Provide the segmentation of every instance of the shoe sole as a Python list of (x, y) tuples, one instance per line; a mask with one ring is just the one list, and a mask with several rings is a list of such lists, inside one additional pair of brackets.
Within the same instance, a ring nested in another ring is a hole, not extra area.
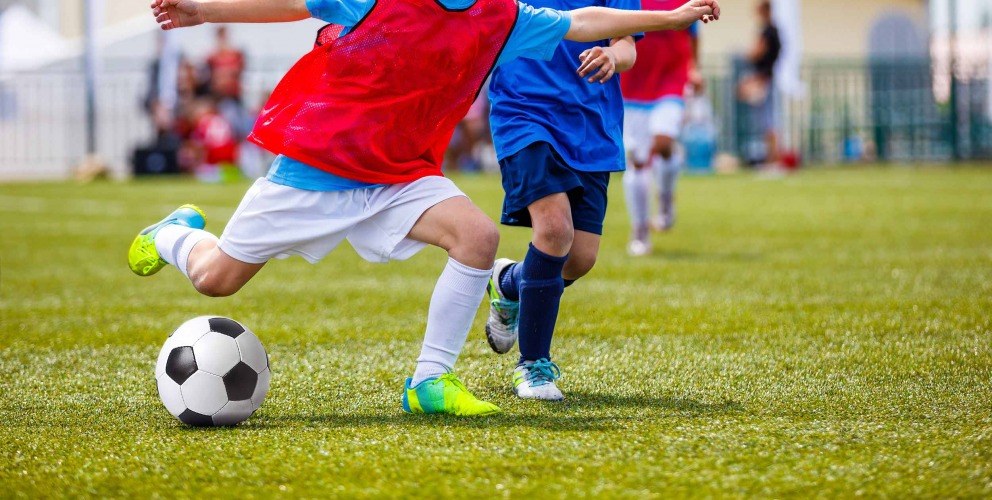
[(524, 400), (547, 401), (563, 401), (565, 398), (563, 394), (561, 398), (552, 398), (530, 397), (526, 397), (520, 395), (515, 387), (513, 393), (519, 398)]
[(516, 342), (516, 341), (510, 343), (510, 345), (504, 350), (500, 350), (494, 340), (494, 336), (490, 327), (487, 323), (485, 326), (486, 339), (489, 346), (494, 352), (501, 355), (507, 353), (512, 349)]

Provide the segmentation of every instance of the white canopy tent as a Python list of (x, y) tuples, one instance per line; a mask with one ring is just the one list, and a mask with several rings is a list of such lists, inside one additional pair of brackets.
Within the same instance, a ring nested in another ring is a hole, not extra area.
[(0, 12), (0, 75), (7, 73), (41, 68), (63, 58), (72, 51), (74, 44), (64, 39), (46, 23), (33, 14), (29, 9), (18, 4)]

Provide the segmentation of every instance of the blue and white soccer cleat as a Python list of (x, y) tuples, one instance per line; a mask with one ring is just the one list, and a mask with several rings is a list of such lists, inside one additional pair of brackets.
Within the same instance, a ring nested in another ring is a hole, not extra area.
[(506, 298), (500, 288), (500, 276), (504, 270), (516, 262), (506, 258), (496, 260), (487, 289), (490, 301), (490, 313), (485, 328), (488, 342), (493, 351), (501, 355), (512, 349), (516, 342), (518, 337), (519, 309), (519, 302), (510, 300)]
[(563, 400), (564, 396), (554, 382), (560, 378), (561, 374), (559, 367), (548, 359), (542, 359), (535, 361), (526, 361), (513, 370), (513, 383), (515, 395), (523, 399), (531, 399), (557, 401)]

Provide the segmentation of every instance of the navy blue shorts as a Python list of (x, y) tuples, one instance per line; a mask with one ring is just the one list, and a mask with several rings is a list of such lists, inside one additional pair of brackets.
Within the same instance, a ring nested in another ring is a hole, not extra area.
[(527, 207), (542, 198), (559, 193), (566, 193), (570, 201), (574, 229), (601, 235), (607, 207), (607, 192), (610, 176), (610, 172), (584, 172), (570, 168), (548, 142), (536, 142), (499, 162), (505, 194), (501, 221), (503, 225), (531, 227), (532, 223)]

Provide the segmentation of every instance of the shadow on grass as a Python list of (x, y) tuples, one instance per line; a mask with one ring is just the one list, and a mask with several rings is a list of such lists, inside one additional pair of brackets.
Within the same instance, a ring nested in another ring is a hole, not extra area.
[(259, 419), (250, 426), (254, 429), (276, 429), (286, 427), (368, 428), (374, 427), (407, 428), (434, 427), (440, 426), (456, 428), (495, 428), (532, 427), (552, 431), (584, 431), (607, 430), (613, 428), (615, 423), (624, 418), (592, 416), (513, 414), (505, 413), (497, 415), (470, 418), (445, 415), (371, 414), (323, 414), (301, 415), (281, 415), (267, 416)]
[(580, 392), (569, 392), (566, 402), (528, 402), (523, 404), (533, 404), (540, 413), (520, 413), (518, 408), (502, 414), (484, 417), (466, 418), (447, 415), (410, 415), (399, 413), (391, 414), (343, 414), (321, 413), (289, 415), (260, 415), (247, 426), (259, 430), (302, 427), (355, 428), (390, 427), (413, 428), (428, 426), (434, 427), (441, 426), (463, 428), (502, 428), (525, 427), (536, 428), (548, 431), (587, 431), (608, 430), (623, 426), (624, 422), (644, 420), (646, 416), (688, 418), (722, 415), (743, 411), (743, 406), (733, 400), (719, 403), (703, 403), (690, 398), (667, 396), (658, 397), (646, 395), (623, 396), (611, 394)]
[(582, 392), (569, 391), (565, 406), (580, 409), (596, 409), (607, 410), (619, 408), (630, 410), (642, 409), (659, 410), (665, 413), (675, 413), (681, 416), (688, 416), (692, 417), (714, 415), (720, 415), (739, 412), (743, 410), (743, 406), (734, 401), (726, 401), (719, 403), (703, 403), (691, 398), (671, 396), (632, 395), (628, 396), (604, 393)]

